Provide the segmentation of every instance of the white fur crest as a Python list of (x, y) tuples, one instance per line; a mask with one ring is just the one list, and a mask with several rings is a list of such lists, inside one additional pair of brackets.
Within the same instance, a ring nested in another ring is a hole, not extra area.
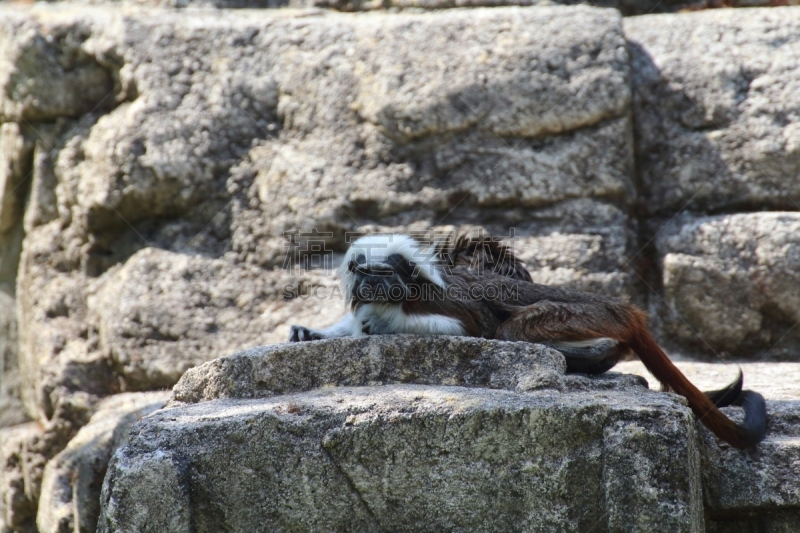
[(443, 288), (447, 286), (439, 271), (438, 258), (432, 247), (426, 248), (409, 236), (400, 234), (372, 234), (360, 238), (353, 243), (348, 250), (338, 271), (339, 277), (343, 284), (343, 292), (349, 301), (352, 287), (352, 280), (347, 269), (350, 262), (360, 255), (364, 255), (368, 263), (379, 262), (385, 262), (389, 255), (398, 254), (417, 265), (416, 274)]

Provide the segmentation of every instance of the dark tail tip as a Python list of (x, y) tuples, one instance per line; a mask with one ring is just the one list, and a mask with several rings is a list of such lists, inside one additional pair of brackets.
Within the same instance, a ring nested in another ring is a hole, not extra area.
[(737, 379), (727, 386), (718, 390), (703, 392), (717, 407), (726, 407), (734, 404), (740, 396), (742, 392), (743, 382), (743, 374), (740, 368)]
[(766, 421), (767, 417), (765, 400), (761, 394), (747, 390), (743, 390), (743, 375), (740, 368), (738, 377), (729, 385), (721, 389), (703, 393), (718, 407), (724, 407), (732, 405), (744, 407), (744, 421), (740, 424), (735, 424), (735, 437), (722, 439), (727, 441), (736, 448), (745, 449), (751, 448), (764, 439), (766, 434)]
[(766, 423), (767, 417), (765, 400), (762, 395), (753, 391), (743, 390), (734, 403), (744, 408), (744, 422), (739, 426), (741, 438), (746, 447), (751, 447), (764, 439), (766, 434)]

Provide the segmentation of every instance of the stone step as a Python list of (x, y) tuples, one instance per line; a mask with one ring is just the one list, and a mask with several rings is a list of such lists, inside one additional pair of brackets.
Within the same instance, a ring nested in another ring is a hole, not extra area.
[[(701, 429), (704, 445), (701, 450), (704, 494), (707, 517), (707, 528), (710, 533), (731, 533), (745, 531), (795, 531), (800, 520), (795, 510), (800, 506), (800, 363), (737, 362), (712, 363), (678, 359), (675, 364), (693, 383), (703, 390), (717, 389), (735, 379), (739, 368), (743, 371), (745, 387), (759, 392), (767, 398), (768, 422), (767, 437), (753, 450), (744, 452), (720, 445), (708, 431)], [(656, 389), (658, 383), (638, 360), (619, 363), (613, 370), (642, 376)], [(725, 412), (734, 419), (741, 418), (741, 409), (726, 407)]]
[[(742, 370), (744, 377), (744, 388), (754, 390), (760, 393), (768, 400), (800, 400), (800, 362), (711, 362), (691, 360), (679, 357), (672, 357), (676, 365), (700, 390), (712, 390), (720, 388), (736, 379), (738, 370)], [(615, 366), (613, 371), (639, 375), (647, 379), (651, 388), (658, 388), (658, 382), (646, 369), (640, 361), (624, 361)]]

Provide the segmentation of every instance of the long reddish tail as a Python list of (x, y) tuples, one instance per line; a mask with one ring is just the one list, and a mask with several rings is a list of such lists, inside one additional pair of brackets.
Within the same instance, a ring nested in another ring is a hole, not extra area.
[(760, 394), (750, 391), (744, 391), (739, 402), (745, 409), (745, 420), (743, 425), (735, 423), (719, 410), (712, 400), (692, 384), (672, 362), (649, 334), (642, 319), (629, 338), (629, 346), (638, 356), (648, 370), (661, 382), (677, 393), (687, 398), (690, 407), (703, 424), (719, 438), (737, 448), (745, 449), (753, 446), (764, 438), (766, 426), (766, 408), (764, 400)]

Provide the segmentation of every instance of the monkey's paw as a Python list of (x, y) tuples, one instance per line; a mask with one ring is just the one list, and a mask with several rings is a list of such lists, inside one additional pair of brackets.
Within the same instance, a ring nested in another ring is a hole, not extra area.
[(290, 331), (289, 342), (301, 342), (319, 340), (325, 338), (320, 333), (311, 329), (302, 326), (292, 325)]

